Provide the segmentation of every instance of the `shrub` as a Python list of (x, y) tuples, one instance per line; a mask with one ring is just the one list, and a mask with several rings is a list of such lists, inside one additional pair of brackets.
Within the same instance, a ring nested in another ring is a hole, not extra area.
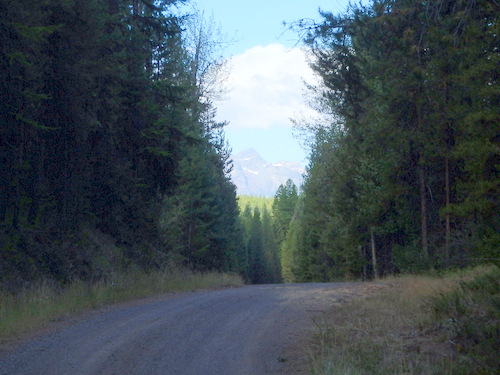
[(449, 341), (453, 344), (457, 358), (454, 373), (481, 374), (497, 374), (500, 368), (500, 317), (500, 268), (494, 267), (485, 274), (479, 275), (469, 281), (462, 281), (459, 286), (453, 290), (432, 298), (432, 304), (438, 323), (439, 328), (447, 331)]

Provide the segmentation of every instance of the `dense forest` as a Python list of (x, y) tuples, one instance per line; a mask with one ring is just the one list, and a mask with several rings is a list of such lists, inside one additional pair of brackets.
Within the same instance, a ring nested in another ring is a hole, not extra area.
[(291, 181), (280, 187), (274, 198), (271, 211), (261, 202), (248, 200), (241, 217), (251, 264), (256, 262), (262, 267), (250, 271), (251, 282), (281, 281), (287, 282), (330, 281), (349, 279), (376, 279), (384, 275), (471, 266), (480, 263), (500, 263), (499, 167), (500, 159), (499, 92), (497, 85), (499, 67), (498, 18), (500, 7), (497, 1), (437, 0), (422, 2), (411, 0), (378, 0), (367, 6), (353, 6), (343, 15), (321, 12), (322, 21), (301, 20), (291, 25), (303, 39), (319, 83), (308, 87), (312, 105), (322, 114), (319, 120), (294, 120), (310, 149), (309, 164), (300, 193)]
[(289, 178), (286, 183), (279, 186), (274, 198), (270, 198), (247, 196), (239, 196), (238, 200), (240, 207), (240, 223), (244, 239), (244, 245), (247, 262), (241, 273), (247, 281), (257, 284), (264, 283), (276, 283), (283, 282), (283, 275), (287, 268), (287, 264), (283, 256), (281, 247), (293, 216), (298, 199), (298, 188)]
[(334, 280), (344, 278), (378, 277), (387, 274), (466, 266), (483, 262), (500, 262), (500, 209), (498, 200), (500, 151), (498, 74), (499, 70), (499, 24), (500, 4), (494, 0), (376, 0), (368, 6), (357, 6), (340, 15), (322, 12), (322, 22), (298, 21), (293, 26), (303, 37), (311, 56), (311, 65), (322, 83), (310, 88), (313, 103), (327, 121), (298, 123), (299, 127), (312, 137), (310, 160), (302, 193), (286, 235), (283, 250), (287, 260), (285, 281)]
[(98, 280), (134, 267), (145, 271), (163, 268), (172, 263), (195, 270), (240, 271), (243, 234), (240, 229), (235, 188), (229, 178), (230, 165), (228, 145), (224, 138), (223, 125), (214, 121), (215, 111), (212, 101), (221, 64), (214, 51), (210, 25), (195, 14), (179, 15), (180, 0), (78, 0), (10, 1), (0, 0), (0, 21), (0, 282), (7, 288), (18, 287), (37, 279), (48, 278), (64, 283), (77, 279)]
[(209, 25), (197, 14), (180, 14), (178, 7), (184, 0), (80, 0), (0, 1), (0, 285), (12, 290), (39, 279), (53, 279), (63, 284), (76, 280), (102, 280), (131, 269), (160, 270), (175, 264), (196, 271), (214, 270), (239, 273), (247, 282), (262, 283), (339, 280), (349, 278), (375, 279), (387, 274), (466, 266), (486, 262), (500, 263), (500, 223), (498, 199), (500, 161), (498, 17), (500, 6), (496, 0), (377, 0), (368, 5), (353, 6), (343, 15), (321, 12), (321, 21), (300, 20), (292, 25), (304, 41), (319, 83), (308, 88), (312, 105), (322, 114), (322, 120), (296, 120), (297, 127), (307, 136), (310, 155), (304, 184), (299, 189), (290, 181), (280, 187), (271, 201), (248, 197), (238, 198), (230, 177), (230, 150), (224, 136), (224, 123), (215, 122), (214, 101), (223, 64), (214, 51), (217, 45)]

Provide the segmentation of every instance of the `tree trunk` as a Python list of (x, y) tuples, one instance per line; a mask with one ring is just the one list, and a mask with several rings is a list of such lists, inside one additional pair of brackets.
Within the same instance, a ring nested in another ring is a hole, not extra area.
[(445, 178), (446, 212), (445, 220), (446, 230), (446, 235), (445, 256), (446, 260), (449, 259), (450, 253), (450, 242), (451, 232), (450, 215), (449, 211), (450, 203), (450, 187), (449, 164), (449, 160), (446, 156), (445, 165)]
[(422, 164), (419, 169), (419, 180), (420, 190), (421, 212), (421, 235), (422, 249), (423, 255), (427, 258), (429, 254), (428, 245), (428, 238), (427, 215), (426, 190), (426, 185), (424, 167)]
[(7, 207), (9, 204), (11, 192), (11, 187), (6, 181), (4, 185), (0, 185), (0, 187), (3, 191), (3, 194), (0, 195), (0, 224), (5, 222), (7, 210)]
[(18, 150), (18, 158), (15, 175), (15, 194), (13, 208), (13, 212), (12, 227), (17, 230), (19, 225), (19, 220), (21, 205), (21, 198), (22, 190), (21, 188), (23, 172), (24, 160), (24, 155), (26, 132), (24, 123), (23, 125), (22, 123), (21, 128), (20, 142)]
[(108, 0), (108, 11), (110, 15), (113, 15), (118, 14), (119, 10), (119, 5), (118, 0)]
[(376, 252), (376, 246), (374, 233), (372, 225), (370, 228), (371, 246), (372, 263), (373, 267), (373, 272), (375, 280), (378, 280), (379, 278), (377, 263)]
[(367, 267), (365, 259), (366, 259), (365, 255), (366, 251), (365, 252), (364, 246), (359, 246), (359, 250), (360, 258), (362, 261), (362, 280), (363, 282), (367, 280)]
[(42, 193), (44, 178), (45, 141), (43, 139), (39, 139), (40, 144), (36, 158), (36, 165), (37, 171), (36, 176), (36, 180), (32, 182), (31, 195), (32, 200), (28, 216), (28, 224), (34, 225), (36, 221), (38, 215)]

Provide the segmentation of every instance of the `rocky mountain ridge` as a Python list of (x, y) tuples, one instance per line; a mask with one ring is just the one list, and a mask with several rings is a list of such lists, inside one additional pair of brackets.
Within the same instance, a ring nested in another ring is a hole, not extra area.
[(232, 180), (236, 186), (238, 195), (249, 195), (269, 197), (273, 197), (280, 185), (285, 183), (290, 178), (299, 187), (302, 182), (303, 176), (305, 171), (301, 164), (297, 162), (279, 161), (281, 162), (272, 163), (265, 160), (253, 149), (248, 149), (232, 156), (233, 164), (233, 169), (231, 173)]

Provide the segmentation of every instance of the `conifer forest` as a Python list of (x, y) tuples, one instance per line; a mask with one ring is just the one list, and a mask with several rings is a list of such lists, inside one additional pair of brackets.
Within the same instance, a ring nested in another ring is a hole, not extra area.
[(87, 0), (1, 1), (0, 5), (0, 86), (1, 133), (0, 138), (1, 198), (0, 213), (1, 233), (0, 274), (4, 282), (14, 284), (44, 277), (66, 282), (75, 279), (99, 279), (132, 267), (148, 270), (160, 268), (173, 263), (196, 270), (238, 271), (238, 252), (242, 250), (235, 189), (228, 176), (229, 155), (222, 124), (215, 122), (211, 97), (212, 83), (217, 77), (218, 60), (211, 54), (206, 25), (175, 14), (177, 0), (149, 1)]
[(301, 20), (294, 26), (301, 32), (312, 55), (312, 66), (322, 82), (316, 87), (311, 87), (313, 101), (330, 121), (327, 126), (310, 122), (301, 125), (312, 132), (310, 161), (301, 199), (286, 237), (293, 262), (292, 272), (296, 280), (331, 280), (348, 276), (373, 278), (397, 272), (417, 272), (433, 268), (462, 267), (482, 262), (500, 262), (499, 176), (500, 144), (498, 72), (499, 68), (499, 25), (500, 3), (495, 0), (379, 0), (366, 7), (356, 7), (343, 16), (323, 12), (320, 24)]
[(316, 21), (304, 19), (289, 24), (307, 51), (319, 84), (307, 88), (310, 102), (322, 115), (321, 119), (294, 120), (309, 149), (309, 162), (303, 185), (298, 187), (290, 181), (280, 187), (270, 205), (238, 205), (236, 189), (230, 178), (230, 146), (224, 136), (224, 123), (216, 122), (213, 100), (224, 64), (214, 51), (215, 42), (205, 21), (177, 11), (183, 0), (0, 0), (0, 285), (12, 290), (46, 278), (64, 284), (76, 280), (97, 281), (130, 269), (159, 270), (174, 265), (201, 272), (216, 271), (237, 273), (250, 283), (329, 281), (348, 279), (376, 279), (385, 275), (467, 266), (482, 263), (500, 263), (500, 211), (498, 195), (500, 177), (499, 26), (500, 3), (496, 0), (375, 0), (337, 15), (323, 10)]

